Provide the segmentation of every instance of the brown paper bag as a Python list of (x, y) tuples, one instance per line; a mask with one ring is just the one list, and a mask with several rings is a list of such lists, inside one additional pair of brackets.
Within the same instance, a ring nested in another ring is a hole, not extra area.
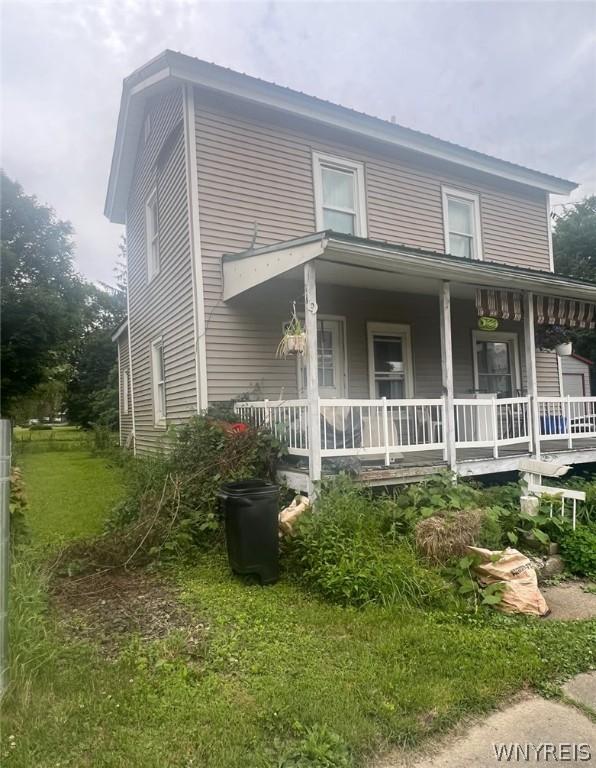
[(543, 616), (550, 612), (545, 600), (538, 587), (536, 572), (530, 559), (515, 549), (508, 548), (501, 552), (495, 552), (485, 549), (474, 547), (467, 547), (470, 553), (478, 556), (482, 561), (473, 569), (477, 576), (480, 583), (484, 585), (499, 583), (504, 585), (501, 602), (495, 606), (506, 613), (520, 613)]

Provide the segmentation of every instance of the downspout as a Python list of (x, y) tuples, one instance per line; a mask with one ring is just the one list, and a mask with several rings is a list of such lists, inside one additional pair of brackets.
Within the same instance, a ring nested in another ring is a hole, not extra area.
[(205, 312), (200, 230), (198, 177), (194, 89), (191, 84), (183, 84), (183, 102), (186, 172), (187, 184), (190, 255), (192, 271), (193, 307), (195, 358), (196, 392), (196, 406), (198, 414), (208, 409), (208, 391)]

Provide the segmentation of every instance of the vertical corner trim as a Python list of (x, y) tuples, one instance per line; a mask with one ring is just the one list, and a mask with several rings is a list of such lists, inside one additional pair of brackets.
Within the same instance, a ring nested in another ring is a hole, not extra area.
[[(128, 215), (126, 212), (125, 219), (125, 236), (127, 245), (126, 254), (126, 287), (127, 319), (128, 357), (129, 379), (131, 406), (132, 430), (133, 456), (137, 453), (136, 429), (135, 412), (135, 404), (134, 393), (135, 393), (134, 380), (132, 346), (132, 327), (130, 305), (130, 284), (129, 254), (128, 245), (129, 241), (128, 236)], [(119, 383), (119, 420), (121, 417), (121, 413), (120, 380)]]
[(189, 235), (193, 290), (193, 308), (195, 352), (195, 364), (197, 399), (197, 411), (202, 412), (208, 408), (208, 391), (206, 341), (206, 324), (200, 231), (198, 177), (194, 90), (192, 84), (182, 84), (183, 93), (184, 135), (189, 221)]

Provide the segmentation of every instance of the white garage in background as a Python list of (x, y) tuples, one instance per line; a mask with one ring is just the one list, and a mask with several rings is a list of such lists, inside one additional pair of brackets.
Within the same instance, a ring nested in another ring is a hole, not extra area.
[(561, 357), (563, 388), (564, 395), (577, 396), (591, 396), (590, 372), (593, 362), (576, 354), (571, 354), (573, 355)]

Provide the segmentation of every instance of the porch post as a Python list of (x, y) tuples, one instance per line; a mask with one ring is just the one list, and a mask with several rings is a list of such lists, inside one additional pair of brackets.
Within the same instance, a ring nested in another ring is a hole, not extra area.
[(456, 449), (455, 442), (456, 438), (455, 419), (452, 341), (450, 296), (450, 282), (444, 281), (440, 288), (440, 324), (441, 346), (442, 378), (442, 389), (445, 406), (444, 423), (443, 427), (445, 446), (445, 458), (451, 471), (456, 472)]
[(539, 416), (536, 365), (536, 358), (533, 292), (525, 292), (524, 297), (524, 340), (527, 388), (529, 400), (531, 430), (530, 428), (532, 451), (536, 459), (540, 459), (541, 455), (540, 444), (540, 421)]
[(317, 335), (317, 315), (318, 309), (316, 293), (316, 269), (315, 260), (305, 262), (304, 269), (305, 309), (306, 353), (307, 387), (308, 416), (309, 454), (309, 495), (313, 496), (315, 489), (313, 485), (321, 479), (321, 448), (318, 372)]

